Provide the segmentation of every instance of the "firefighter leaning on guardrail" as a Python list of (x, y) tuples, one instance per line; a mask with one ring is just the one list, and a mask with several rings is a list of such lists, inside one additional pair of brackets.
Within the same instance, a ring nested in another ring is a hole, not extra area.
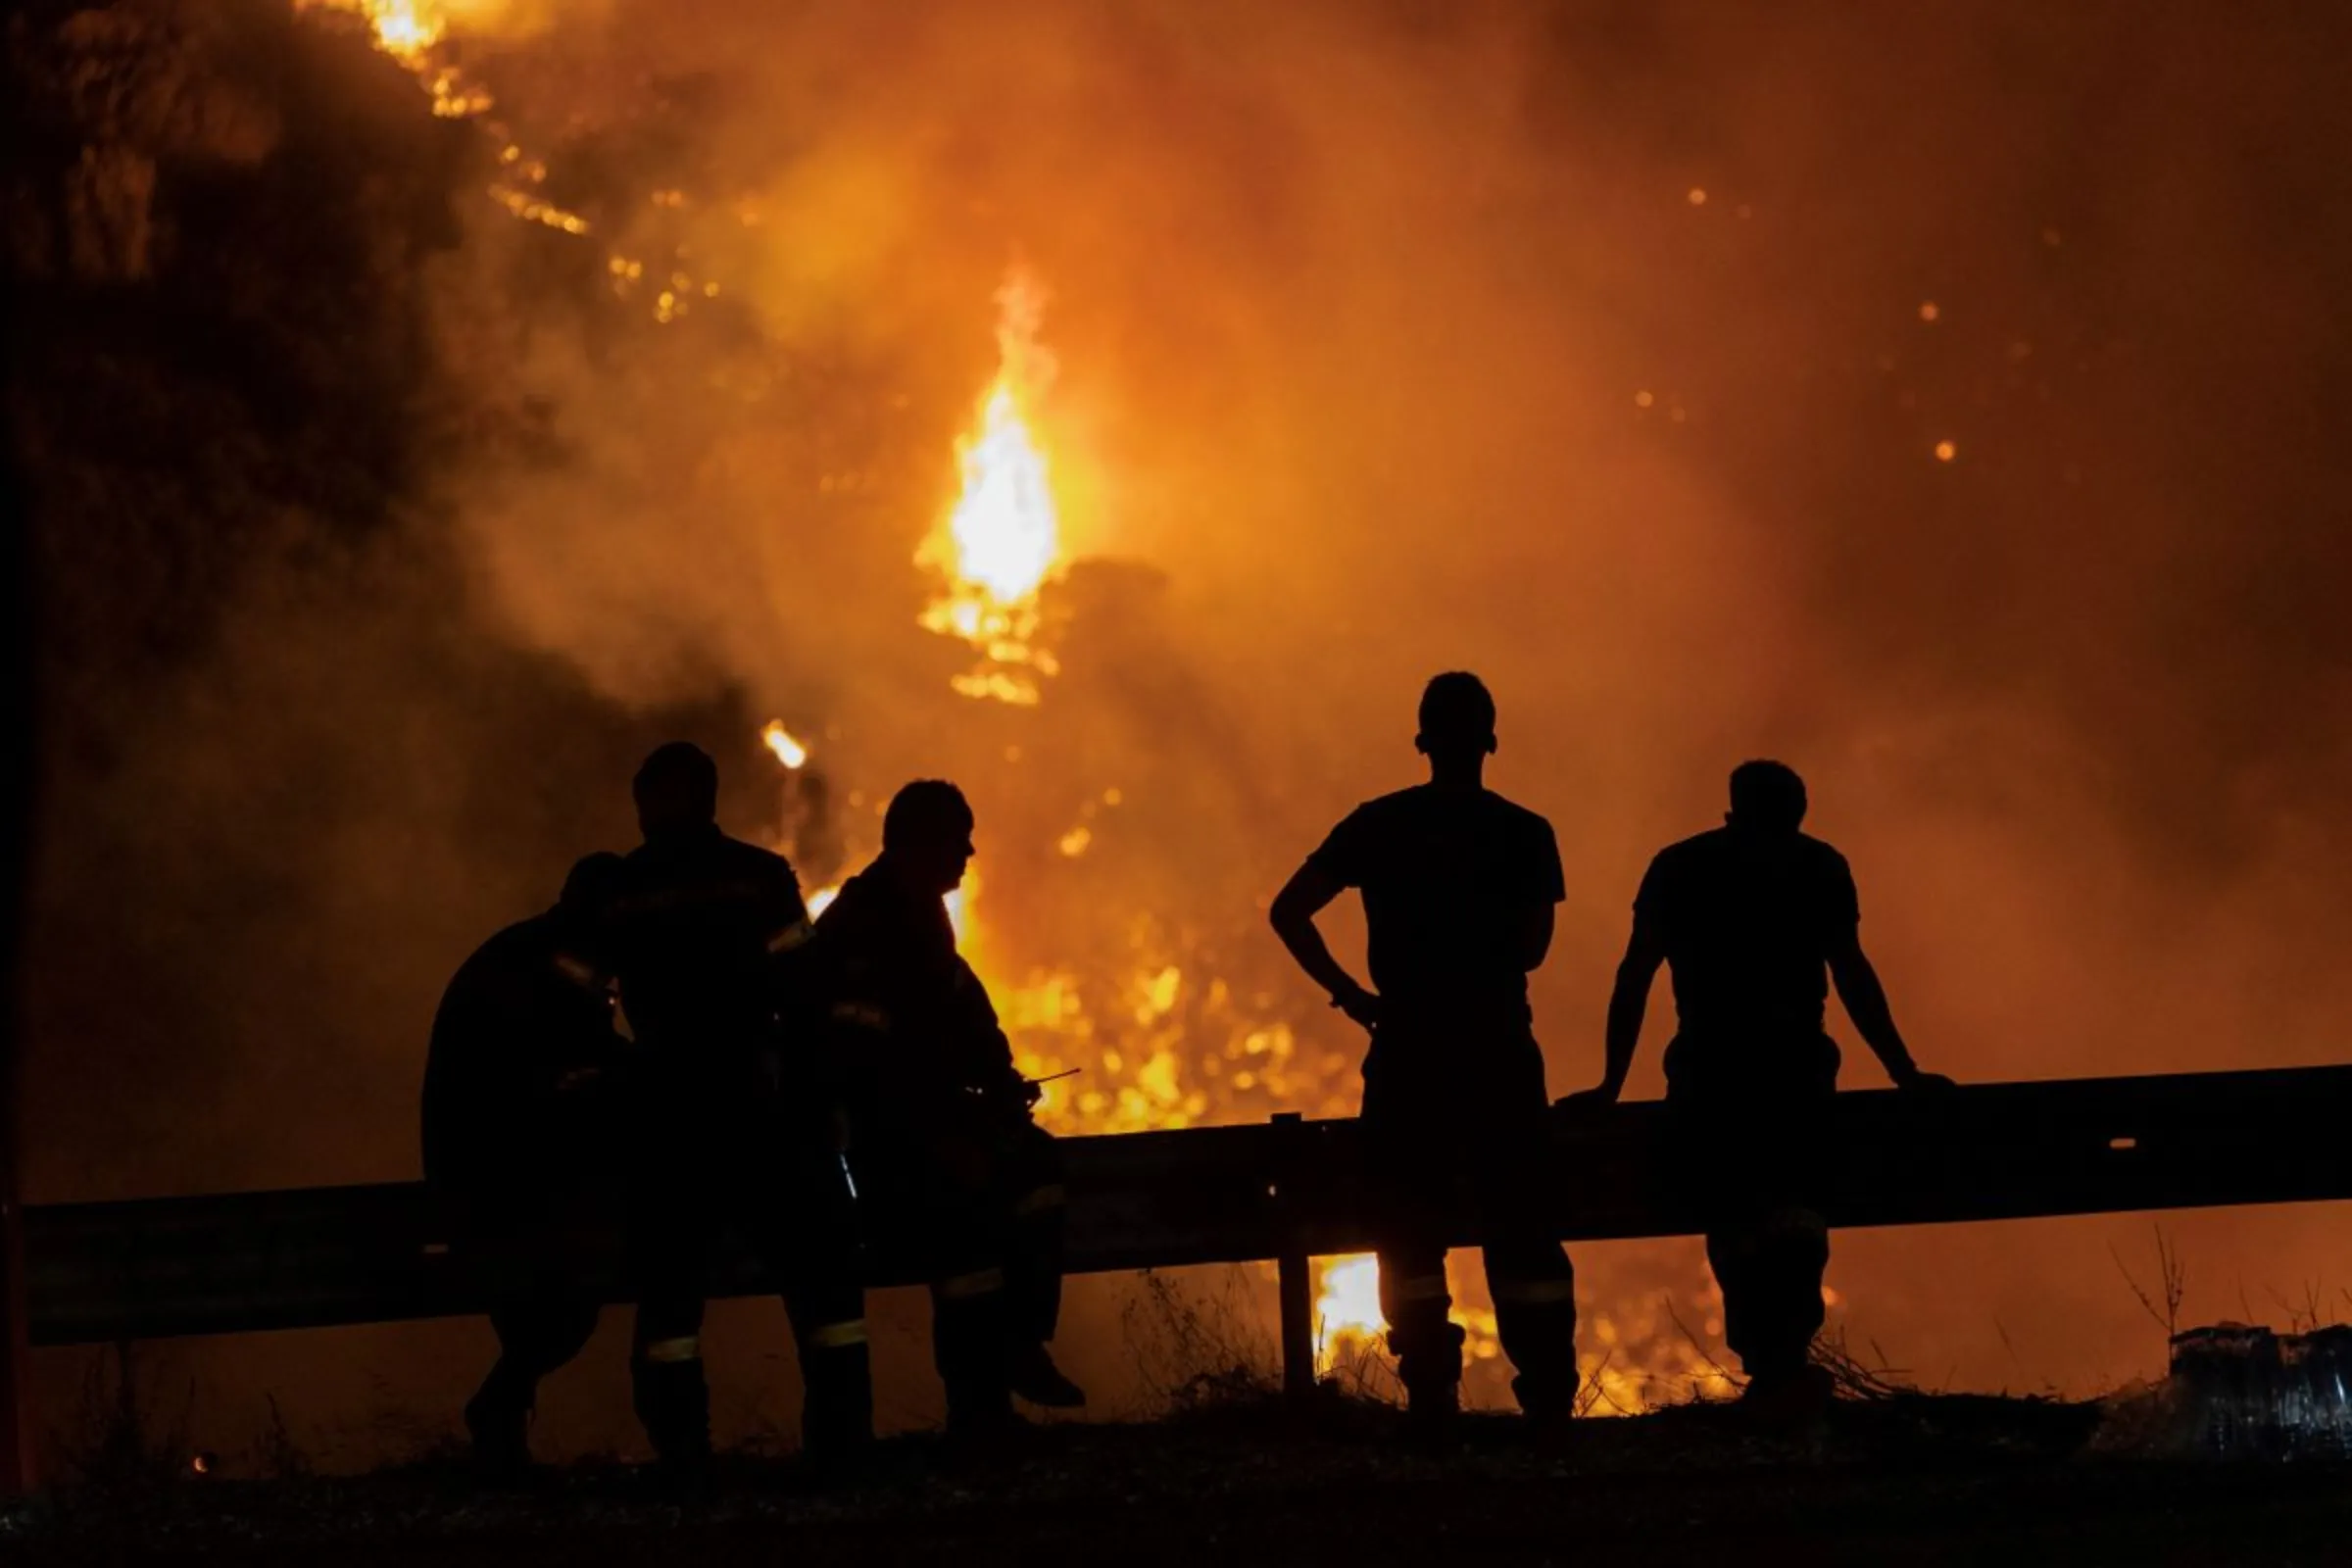
[[(1494, 702), (1476, 675), (1450, 671), (1430, 680), (1420, 704), (1417, 747), (1430, 761), (1430, 782), (1365, 803), (1339, 824), (1274, 899), (1270, 919), (1290, 952), (1348, 1016), (1371, 1030), (1361, 1116), (1378, 1217), (1380, 1295), (1411, 1417), (1424, 1427), (1445, 1427), (1457, 1409), (1464, 1332), (1452, 1322), (1445, 1262), (1448, 1227), (1466, 1208), (1483, 1250), (1502, 1347), (1517, 1371), (1513, 1393), (1530, 1419), (1547, 1425), (1572, 1415), (1577, 1384), (1573, 1273), (1541, 1209), (1547, 1110), (1544, 1061), (1532, 1030), (1527, 976), (1546, 956), (1564, 878), (1549, 822), (1484, 787), (1484, 761), (1496, 749)], [(1349, 887), (1361, 889), (1374, 994), (1333, 957), (1314, 917)]]
[(1615, 1102), (1630, 1070), (1655, 973), (1662, 962), (1671, 968), (1679, 1027), (1664, 1060), (1680, 1171), (1706, 1225), (1706, 1251), (1724, 1298), (1725, 1338), (1750, 1379), (1745, 1398), (1768, 1416), (1807, 1416), (1830, 1397), (1830, 1374), (1808, 1362), (1810, 1344), (1825, 1320), (1822, 1289), (1830, 1246), (1816, 1192), (1840, 1054), (1823, 1027), (1832, 979), (1854, 1026), (1900, 1089), (1947, 1088), (1950, 1080), (1918, 1068), (1895, 1027), (1882, 984), (1859, 943), (1859, 901), (1849, 866), (1838, 850), (1799, 831), (1809, 804), (1799, 775), (1780, 762), (1756, 760), (1734, 769), (1725, 825), (1661, 850), (1643, 876), (1607, 1017), (1603, 1083), (1566, 1099), (1569, 1106)]
[(801, 1021), (797, 975), (811, 932), (794, 871), (783, 858), (724, 835), (715, 823), (716, 766), (699, 748), (679, 742), (657, 749), (639, 771), (633, 788), (645, 843), (628, 857), (610, 918), (622, 1009), (635, 1034), (629, 1093), (632, 1167), (626, 1268), (639, 1302), (631, 1359), (635, 1407), (662, 1462), (691, 1469), (710, 1457), (709, 1396), (699, 1338), (717, 1240), (731, 1228), (782, 1278), (805, 1385), (804, 1443), (812, 1455), (840, 1455), (871, 1438), (871, 1394), (854, 1204), (833, 1136), (834, 1112), (811, 1066), (815, 1042)]
[(501, 1354), (464, 1411), (476, 1457), (487, 1469), (510, 1470), (528, 1465), (528, 1430), (539, 1381), (577, 1356), (599, 1321), (599, 1298), (590, 1279), (596, 1239), (611, 1221), (619, 1197), (610, 1173), (613, 1107), (609, 1079), (623, 1044), (614, 1031), (601, 911), (623, 869), (619, 856), (590, 855), (574, 866), (554, 908), (496, 933), (467, 959), (449, 983), (434, 1019), (421, 1098), (422, 1155), (426, 1179), (448, 1210), (456, 1258), (484, 1281)]
[(848, 883), (820, 916), (809, 952), (831, 1022), (831, 1057), (850, 1114), (850, 1154), (870, 1235), (883, 1250), (910, 1249), (932, 1273), (935, 1359), (946, 1388), (951, 1434), (981, 1437), (1013, 1423), (1012, 1396), (1049, 1407), (1078, 1406), (1085, 1396), (1055, 1366), (1046, 1347), (1054, 1332), (1060, 1298), (1063, 1191), (1059, 1151), (1030, 1116), (1039, 1090), (1020, 1075), (984, 986), (958, 953), (944, 898), (960, 883), (973, 851), (974, 813), (954, 784), (926, 779), (900, 790), (884, 815), (882, 856)]

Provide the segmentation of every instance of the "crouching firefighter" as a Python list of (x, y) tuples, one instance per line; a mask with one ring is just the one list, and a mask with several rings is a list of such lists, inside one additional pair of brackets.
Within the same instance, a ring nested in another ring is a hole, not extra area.
[(451, 979), (434, 1019), (421, 1100), (424, 1176), (448, 1214), (455, 1257), (485, 1284), (501, 1354), (464, 1412), (477, 1461), (490, 1470), (513, 1471), (528, 1465), (528, 1432), (540, 1381), (580, 1353), (599, 1320), (598, 1245), (616, 1215), (618, 1194), (611, 1177), (611, 1075), (622, 1043), (615, 1031), (600, 912), (622, 871), (619, 856), (587, 857), (573, 866), (556, 907), (500, 931), (475, 952)]
[(718, 1242), (730, 1231), (781, 1279), (804, 1383), (803, 1444), (813, 1458), (840, 1459), (871, 1440), (871, 1396), (854, 1200), (834, 1134), (835, 1111), (818, 1088), (796, 977), (811, 933), (795, 873), (785, 858), (723, 834), (715, 823), (716, 764), (697, 747), (676, 742), (655, 751), (638, 773), (633, 790), (645, 843), (628, 857), (612, 925), (621, 1004), (634, 1031), (638, 1057), (631, 1088), (635, 1162), (629, 1202), (626, 1268), (639, 1301), (631, 1358), (634, 1405), (660, 1459), (671, 1469), (696, 1470), (710, 1459), (709, 1394), (699, 1337)]
[[(1465, 1224), (1483, 1252), (1502, 1348), (1515, 1368), (1514, 1395), (1530, 1420), (1548, 1426), (1572, 1416), (1577, 1386), (1574, 1277), (1566, 1253), (1546, 1229), (1542, 1200), (1548, 1119), (1543, 1056), (1532, 1032), (1527, 976), (1545, 957), (1564, 882), (1553, 833), (1545, 819), (1484, 788), (1483, 763), (1496, 748), (1494, 703), (1476, 675), (1453, 671), (1431, 679), (1420, 702), (1417, 747), (1429, 761), (1430, 782), (1365, 803), (1340, 823), (1276, 897), (1269, 913), (1278, 936), (1337, 1007), (1371, 1032), (1360, 1119), (1379, 1214), (1380, 1298), (1412, 1420), (1426, 1431), (1445, 1428), (1457, 1410), (1464, 1332), (1452, 1322), (1445, 1262), (1449, 1229)], [(1361, 890), (1373, 991), (1356, 981), (1329, 951), (1314, 917), (1349, 887)]]
[(973, 812), (955, 785), (929, 779), (906, 785), (886, 808), (881, 857), (847, 883), (819, 919), (811, 951), (831, 1022), (831, 1057), (850, 1111), (850, 1156), (872, 1234), (885, 1250), (921, 1257), (932, 1277), (935, 1360), (946, 1389), (950, 1432), (959, 1436), (984, 1435), (1014, 1423), (1013, 1396), (1048, 1407), (1075, 1407), (1085, 1395), (1056, 1369), (1047, 1347), (1056, 1328), (1061, 1285), (1063, 1192), (1061, 1160), (1054, 1139), (1030, 1119), (1040, 1090), (1020, 1075), (984, 986), (959, 955), (944, 900), (961, 881), (972, 853)]

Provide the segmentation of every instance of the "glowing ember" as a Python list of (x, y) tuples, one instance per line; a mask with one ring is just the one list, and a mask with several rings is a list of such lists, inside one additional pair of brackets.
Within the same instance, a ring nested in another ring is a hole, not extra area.
[(919, 617), (925, 628), (965, 641), (984, 656), (981, 668), (955, 679), (956, 688), (969, 696), (1025, 704), (1038, 701), (1033, 674), (1053, 674), (1052, 657), (1034, 647), (1038, 591), (1059, 562), (1059, 527), (1045, 456), (1029, 425), (1031, 406), (1053, 379), (1053, 360), (1037, 341), (1044, 295), (1028, 276), (1016, 272), (998, 293), (1000, 371), (980, 400), (973, 431), (957, 444), (962, 491), (949, 514), (917, 552), (916, 563), (945, 576), (948, 585)]
[(772, 720), (763, 728), (761, 736), (763, 743), (787, 770), (798, 770), (808, 762), (809, 754), (806, 745), (797, 739), (778, 720)]

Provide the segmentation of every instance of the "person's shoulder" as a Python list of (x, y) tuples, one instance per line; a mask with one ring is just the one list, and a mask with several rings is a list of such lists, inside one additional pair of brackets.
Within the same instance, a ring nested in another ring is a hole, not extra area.
[(483, 942), (467, 961), (467, 967), (496, 965), (538, 953), (552, 945), (552, 928), (545, 915), (535, 915), (508, 925)]
[(718, 836), (716, 854), (730, 869), (742, 875), (779, 881), (788, 881), (797, 887), (798, 875), (788, 859), (778, 852), (724, 834)]
[(1343, 841), (1360, 841), (1365, 835), (1379, 835), (1411, 818), (1417, 809), (1418, 788), (1408, 788), (1365, 800), (1349, 810), (1333, 828), (1333, 839)]
[(1416, 785), (1374, 797), (1359, 804), (1348, 815), (1349, 820), (1390, 820), (1418, 809), (1430, 795), (1427, 785)]
[(1730, 828), (1716, 827), (1676, 841), (1659, 850), (1653, 858), (1653, 865), (1669, 868), (1706, 863), (1727, 853), (1732, 845)]
[(1797, 837), (1800, 858), (1799, 862), (1807, 876), (1820, 883), (1850, 886), (1853, 880), (1850, 866), (1843, 854), (1824, 840), (1800, 833)]
[(444, 988), (443, 1008), (466, 1004), (461, 999), (480, 999), (514, 986), (516, 977), (553, 956), (552, 931), (544, 916), (533, 916), (505, 927), (479, 944), (461, 964)]
[(1479, 796), (1485, 810), (1513, 831), (1549, 836), (1553, 830), (1549, 820), (1541, 813), (1489, 789)]
[(1800, 852), (1807, 863), (1826, 871), (1850, 872), (1849, 864), (1843, 854), (1826, 841), (1801, 832), (1796, 836)]
[(821, 930), (839, 932), (858, 926), (874, 918), (881, 893), (880, 880), (868, 871), (853, 874), (844, 882), (814, 920)]

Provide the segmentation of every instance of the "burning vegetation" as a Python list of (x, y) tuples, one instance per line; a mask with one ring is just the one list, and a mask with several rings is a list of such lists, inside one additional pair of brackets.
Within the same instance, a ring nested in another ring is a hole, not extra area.
[[(1353, 1111), (1360, 1039), (1291, 978), (1259, 908), (1317, 822), (1408, 766), (1397, 694), (1437, 666), (1489, 662), (1539, 720), (1505, 734), (1504, 765), (1560, 808), (1573, 895), (1538, 1004), (1557, 1086), (1583, 1078), (1638, 853), (1705, 820), (1723, 764), (1758, 747), (1805, 747), (1856, 812), (1838, 831), (1912, 883), (1871, 892), (1889, 960), (1972, 1077), (2107, 1070), (2238, 1064), (2249, 1030), (2281, 1061), (2336, 1050), (2340, 838), (2328, 811), (2341, 778), (2341, 533), (2304, 524), (2341, 464), (2291, 410), (2331, 408), (2343, 371), (2319, 344), (2341, 236), (2303, 252), (2229, 238), (2326, 206), (2326, 175), (2156, 187), (2198, 160), (2090, 138), (2071, 91), (2012, 94), (1980, 138), (1956, 142), (1910, 112), (2019, 58), (2078, 60), (2082, 22), (1658, 23), (1627, 34), (1546, 12), (1414, 30), (1315, 7), (1282, 21), (1030, 9), (1001, 29), (819, 7), (328, 0), (283, 6), (31, 6), (9, 40), (24, 139), (10, 243), (39, 288), (17, 415), (27, 461), (66, 523), (44, 529), (52, 812), (36, 924), (35, 1198), (404, 1177), (429, 999), (471, 941), (544, 900), (581, 847), (627, 842), (620, 780), (651, 739), (689, 733), (726, 760), (729, 819), (765, 825), (819, 900), (875, 846), (880, 803), (907, 776), (952, 774), (979, 806), (981, 861), (955, 913), (1020, 1052), (1056, 1132), (1107, 1132)], [(2083, 1247), (1940, 1241), (1854, 1265), (1857, 1299), (1957, 1343), (1961, 1378), (2076, 1375), (2096, 1380), (2101, 1337), (2035, 1310)], [(1580, 1253), (1587, 1365), (1615, 1408), (1714, 1389), (1718, 1321), (1694, 1253)], [(2313, 92), (2240, 104), (2233, 81), (2295, 81), (2293, 40), (2159, 7), (2116, 69), (2174, 83), (2210, 112), (2117, 110), (2116, 124), (2200, 124), (2257, 150), (2340, 143)], [(1317, 1291), (1328, 1362), (1353, 1369), (1378, 1333), (1371, 1260), (1327, 1259)], [(122, 973), (176, 1001), (168, 1021), (123, 994)], [(2081, 175), (2046, 173), (2046, 147), (2082, 148)], [(1472, 1352), (1493, 1362), (1492, 1319), (1471, 1304)]]

